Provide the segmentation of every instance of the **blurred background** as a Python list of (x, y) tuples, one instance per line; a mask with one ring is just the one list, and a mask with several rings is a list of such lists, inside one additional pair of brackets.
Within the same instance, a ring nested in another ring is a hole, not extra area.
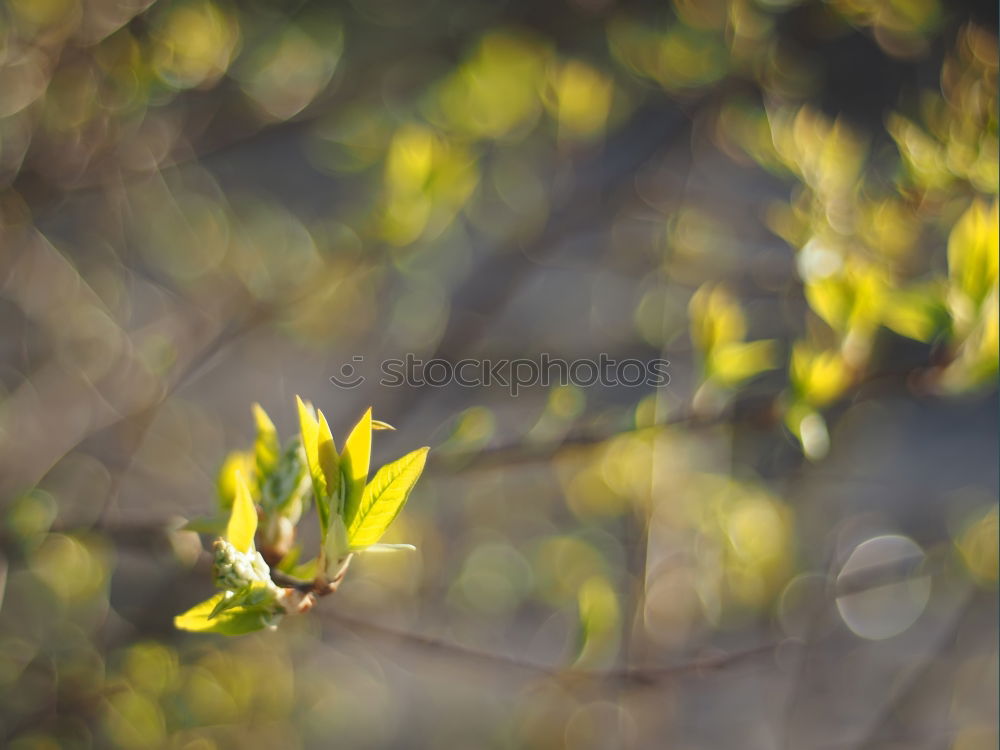
[[(997, 8), (994, 2), (927, 0), (561, 0), (555, 3), (424, 0), (4, 0), (0, 31), (0, 746), (14, 750), (61, 748), (894, 748), (988, 749), (997, 747), (997, 307)], [(276, 630), (233, 639), (175, 631), (171, 618), (212, 593), (206, 539), (179, 527), (216, 511), (219, 465), (253, 440), (250, 403), (260, 401), (286, 438), (296, 431), (295, 393), (325, 410), (340, 441), (368, 404), (398, 431), (377, 433), (375, 465), (427, 443), (429, 468), (386, 540), (414, 542), (418, 552), (360, 558), (337, 594)], [(542, 351), (555, 357), (669, 359), (668, 386), (483, 388), (380, 387), (377, 363), (386, 357), (537, 358)], [(328, 380), (358, 356), (366, 383), (341, 390)]]

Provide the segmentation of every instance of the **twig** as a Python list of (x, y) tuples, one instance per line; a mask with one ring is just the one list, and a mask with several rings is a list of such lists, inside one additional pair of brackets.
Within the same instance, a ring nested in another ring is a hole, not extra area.
[(407, 645), (464, 659), (542, 675), (565, 682), (609, 683), (635, 687), (653, 686), (666, 679), (687, 674), (713, 672), (752, 658), (771, 653), (787, 641), (782, 639), (741, 650), (700, 657), (670, 665), (641, 669), (628, 667), (606, 670), (590, 670), (541, 664), (524, 659), (483, 651), (440, 639), (388, 627), (331, 611), (323, 616), (354, 631), (363, 631), (368, 635), (401, 641)]

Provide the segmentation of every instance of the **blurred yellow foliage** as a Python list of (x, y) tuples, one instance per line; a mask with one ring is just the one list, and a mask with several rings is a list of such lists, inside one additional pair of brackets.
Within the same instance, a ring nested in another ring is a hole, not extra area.
[(620, 639), (621, 617), (620, 608), (615, 590), (607, 580), (599, 575), (586, 580), (578, 592), (578, 607), (580, 626), (580, 648), (574, 664), (578, 667), (592, 668), (606, 665), (612, 661), (616, 655)]
[(478, 181), (477, 164), (470, 151), (457, 141), (450, 141), (426, 127), (409, 123), (399, 128), (393, 136), (386, 158), (385, 175), (385, 200), (380, 224), (382, 236), (393, 245), (407, 245), (422, 236), (434, 237), (446, 228), (471, 194)]
[(799, 341), (793, 346), (790, 364), (789, 377), (796, 394), (806, 403), (817, 408), (826, 406), (841, 395), (851, 382), (853, 376), (851, 368), (846, 364), (840, 351), (819, 350), (807, 343)]
[(494, 31), (484, 36), (471, 56), (443, 82), (437, 94), (437, 104), (445, 125), (457, 132), (475, 138), (501, 138), (534, 121), (541, 107), (541, 95), (549, 52), (545, 46), (527, 35), (511, 31)]
[(960, 325), (968, 319), (969, 313), (976, 313), (992, 290), (997, 287), (1000, 264), (1000, 231), (997, 226), (1000, 219), (997, 200), (990, 208), (980, 200), (975, 200), (969, 208), (958, 220), (950, 233), (948, 241), (948, 267), (953, 290), (961, 295), (961, 299), (952, 301), (953, 316)]
[(743, 342), (746, 332), (746, 321), (740, 305), (722, 285), (705, 284), (696, 291), (689, 304), (692, 341), (702, 355), (704, 376), (707, 381), (713, 381), (724, 387), (734, 387), (746, 380), (776, 366), (775, 342), (768, 340)]
[(239, 29), (235, 18), (226, 14), (209, 0), (190, 0), (173, 5), (161, 18), (154, 32), (156, 43), (153, 52), (153, 67), (165, 83), (176, 88), (190, 88), (213, 83), (227, 70), (236, 50), (239, 39)]
[[(615, 17), (608, 26), (609, 45), (614, 56), (635, 73), (654, 80), (666, 90), (681, 91), (705, 86), (721, 79), (728, 70), (727, 52), (721, 36), (716, 31), (708, 31), (679, 22), (661, 30), (625, 17)], [(711, 17), (698, 13), (699, 20)]]
[(544, 102), (558, 122), (560, 138), (572, 139), (593, 137), (603, 134), (610, 110), (614, 89), (612, 78), (581, 61), (569, 60), (550, 68), (549, 85), (552, 94)]
[(997, 506), (993, 505), (977, 518), (969, 522), (956, 541), (962, 559), (976, 581), (987, 587), (995, 587), (998, 580), (998, 569), (1000, 565), (998, 558), (1000, 520)]

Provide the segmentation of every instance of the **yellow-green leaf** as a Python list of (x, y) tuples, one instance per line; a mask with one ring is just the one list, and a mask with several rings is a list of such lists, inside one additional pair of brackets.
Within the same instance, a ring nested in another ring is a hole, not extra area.
[(181, 630), (215, 633), (227, 635), (240, 635), (268, 627), (271, 617), (267, 612), (257, 609), (237, 607), (220, 612), (215, 617), (211, 617), (212, 613), (229, 592), (220, 592), (209, 599), (193, 607), (186, 612), (173, 618), (175, 627)]
[(849, 325), (853, 302), (852, 289), (842, 276), (828, 276), (806, 282), (804, 289), (806, 298), (813, 311), (837, 332), (845, 333)]
[(393, 431), (397, 428), (381, 420), (372, 419), (372, 430), (386, 430)]
[(226, 530), (226, 538), (237, 550), (246, 553), (252, 548), (258, 521), (257, 511), (244, 476), (241, 472), (236, 478), (236, 492), (231, 513)]
[(312, 559), (302, 563), (297, 564), (291, 567), (286, 572), (291, 576), (303, 580), (312, 580), (317, 576), (319, 559), (313, 557)]
[(789, 371), (791, 383), (797, 395), (804, 403), (817, 408), (829, 404), (841, 395), (851, 383), (852, 374), (839, 351), (818, 351), (805, 342), (797, 342), (793, 347)]
[(381, 468), (365, 488), (357, 513), (348, 527), (348, 539), (352, 549), (362, 549), (378, 542), (381, 537), (403, 507), (409, 494), (424, 468), (428, 447), (422, 447)]
[(343, 516), (346, 524), (350, 527), (358, 511), (364, 491), (369, 469), (371, 448), (372, 430), (371, 408), (369, 408), (355, 426), (346, 441), (342, 457), (343, 474), (345, 478)]
[(946, 290), (941, 283), (932, 282), (903, 290), (894, 291), (888, 299), (883, 315), (885, 325), (900, 334), (919, 341), (928, 342), (946, 330), (949, 321), (947, 306), (945, 300)]
[(958, 220), (950, 233), (948, 243), (948, 256), (949, 274), (954, 284), (977, 306), (983, 302), (997, 282), (1000, 263), (1000, 231), (998, 227), (998, 203), (990, 207), (976, 199)]
[(707, 363), (707, 374), (726, 386), (734, 386), (766, 370), (776, 367), (775, 344), (774, 340), (760, 340), (746, 343), (740, 342), (720, 346), (714, 350)]
[(303, 401), (300, 397), (296, 396), (300, 426), (301, 438), (306, 457), (309, 473), (313, 483), (314, 492), (318, 500), (327, 497), (326, 482), (319, 462), (318, 443), (319, 424), (313, 413), (312, 406)]
[(331, 524), (323, 544), (324, 573), (329, 577), (333, 578), (350, 552), (350, 546), (348, 542), (347, 531), (342, 518), (335, 515), (331, 520)]
[(689, 302), (690, 335), (695, 346), (704, 356), (713, 351), (718, 346), (740, 341), (744, 338), (746, 331), (745, 317), (739, 304), (724, 287), (710, 284), (705, 284), (696, 291)]
[(281, 450), (280, 441), (275, 427), (272, 421), (264, 410), (258, 403), (253, 403), (252, 409), (257, 431), (254, 447), (254, 452), (258, 477), (262, 477), (269, 473), (277, 463)]
[(241, 472), (249, 476), (253, 469), (253, 455), (247, 452), (234, 451), (227, 455), (220, 469), (217, 479), (217, 490), (221, 509), (227, 510), (231, 507), (236, 490), (236, 475)]
[(339, 514), (342, 510), (339, 506), (342, 495), (340, 491), (341, 480), (340, 467), (340, 461), (330, 427), (323, 413), (319, 410), (318, 415), (319, 421), (317, 443), (317, 457), (320, 468), (325, 480), (326, 496), (322, 498), (317, 498), (317, 509), (320, 517), (321, 529), (324, 536), (329, 525), (331, 510), (331, 502), (336, 503), (332, 511)]

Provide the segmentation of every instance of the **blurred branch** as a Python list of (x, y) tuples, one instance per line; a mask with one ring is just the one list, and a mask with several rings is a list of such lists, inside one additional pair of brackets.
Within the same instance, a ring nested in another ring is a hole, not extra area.
[[(437, 473), (452, 473), (482, 470), (546, 461), (573, 450), (602, 444), (622, 435), (636, 434), (659, 429), (682, 426), (689, 429), (705, 429), (723, 425), (740, 423), (768, 429), (779, 424), (781, 392), (771, 395), (753, 395), (734, 400), (722, 410), (710, 414), (692, 409), (652, 424), (610, 432), (585, 430), (574, 433), (559, 441), (534, 444), (520, 440), (472, 451), (447, 453), (439, 452), (430, 454), (428, 470)], [(865, 387), (886, 381), (894, 383), (906, 382), (915, 373), (910, 371), (873, 373), (860, 381), (844, 394), (842, 402), (856, 396)]]
[(614, 683), (635, 687), (649, 687), (676, 676), (718, 671), (756, 657), (770, 654), (788, 641), (784, 639), (736, 651), (720, 652), (665, 666), (641, 669), (625, 668), (596, 671), (546, 665), (519, 658), (487, 652), (431, 637), (392, 628), (334, 612), (324, 613), (324, 619), (329, 619), (355, 632), (399, 642), (410, 647), (444, 654), (452, 657), (541, 675), (560, 681), (572, 683)]
[[(486, 651), (348, 616), (334, 610), (323, 610), (319, 616), (356, 632), (394, 641), (409, 647), (441, 653), (464, 661), (485, 663), (512, 670), (529, 672), (568, 682), (595, 682), (633, 687), (651, 686), (673, 677), (689, 674), (701, 674), (721, 670), (755, 657), (772, 653), (781, 646), (802, 641), (784, 638), (737, 651), (718, 652), (662, 667), (642, 668), (625, 667), (596, 671), (542, 664), (525, 659)], [(830, 584), (828, 591), (831, 597), (858, 593), (904, 579), (914, 573), (913, 560), (893, 560), (879, 565), (874, 565), (852, 573), (848, 579), (836, 579), (831, 571), (826, 574)], [(178, 532), (176, 523), (138, 523), (108, 522), (100, 529), (119, 546), (147, 550), (155, 549), (158, 542), (167, 542), (170, 535)], [(278, 573), (271, 573), (277, 584), (308, 594), (317, 594), (315, 582), (293, 579)], [(198, 561), (198, 567), (210, 566), (210, 556), (203, 552)], [(52, 531), (72, 533), (75, 529), (57, 525)], [(335, 593), (335, 588), (318, 595)], [(924, 574), (931, 575), (933, 571), (926, 569)]]

